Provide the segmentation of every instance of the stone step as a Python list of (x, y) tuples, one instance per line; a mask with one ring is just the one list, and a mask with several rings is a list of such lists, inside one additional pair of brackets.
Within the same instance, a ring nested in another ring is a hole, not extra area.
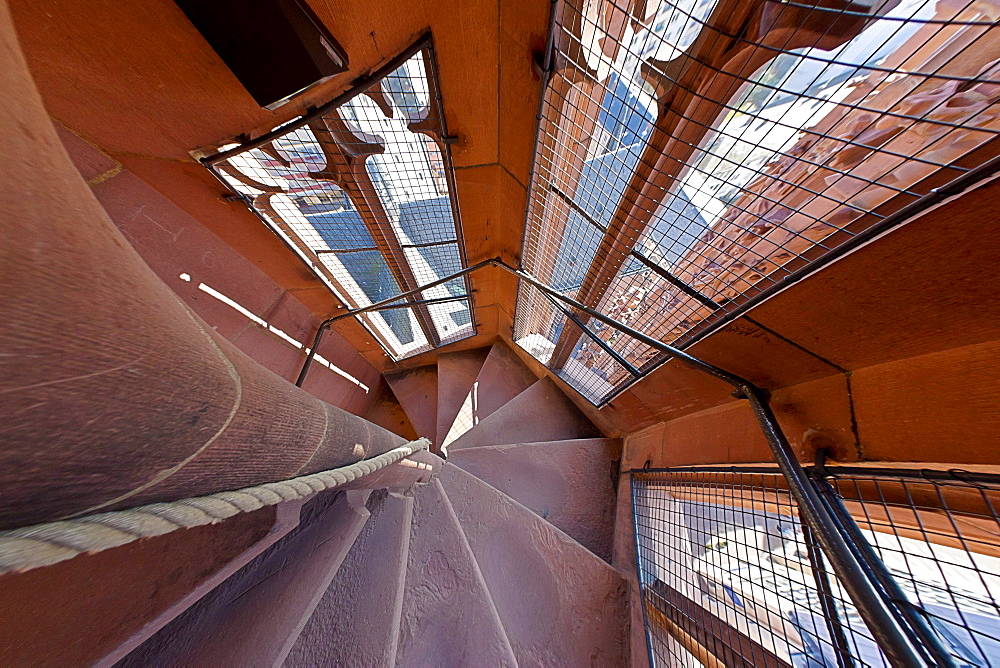
[(373, 423), (397, 434), (408, 440), (415, 440), (418, 436), (416, 431), (398, 400), (396, 398), (390, 386), (385, 382), (380, 383), (381, 391), (379, 397), (363, 417)]
[(301, 529), (292, 533), (161, 630), (157, 635), (126, 658), (124, 665), (238, 666), (258, 667), (280, 665), (285, 658), (326, 591), (370, 515), (364, 504), (369, 493), (355, 491), (339, 495), (331, 506)]
[(436, 443), (443, 443), (469, 395), (478, 396), (476, 380), (490, 351), (489, 347), (472, 350), (440, 354), (438, 361), (438, 390)]
[(453, 453), (460, 449), (486, 446), (602, 437), (601, 433), (594, 426), (549, 378), (544, 378), (537, 381), (453, 442), (448, 445), (448, 451)]
[(497, 341), (492, 347), (472, 386), (475, 391), (467, 393), (459, 410), (450, 424), (449, 430), (442, 441), (443, 446), (447, 446), (536, 382), (537, 378), (505, 343)]
[[(473, 554), (451, 506), (439, 482), (435, 481), (418, 489), (415, 494), (403, 604), (396, 661), (396, 666), (517, 666), (514, 654)], [(382, 555), (369, 555), (375, 560)]]
[(438, 381), (436, 366), (425, 366), (385, 375), (385, 378), (418, 435), (436, 441)]
[(625, 581), (615, 569), (564, 533), (506, 495), (452, 464), (445, 464), (437, 479), (446, 492), (470, 545), (520, 666), (628, 666), (628, 591)]
[(610, 563), (612, 558), (614, 530), (614, 482), (621, 446), (617, 439), (580, 439), (537, 443), (474, 447), (455, 450), (448, 461), (483, 480), (562, 530), (596, 555)]
[(404, 589), (413, 499), (393, 497), (384, 492), (374, 492), (367, 504), (371, 517), (289, 654), (285, 665), (291, 668), (314, 666), (393, 666), (395, 659)]

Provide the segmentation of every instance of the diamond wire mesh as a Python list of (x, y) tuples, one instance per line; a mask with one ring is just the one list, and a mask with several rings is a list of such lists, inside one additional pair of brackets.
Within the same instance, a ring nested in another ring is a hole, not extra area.
[[(856, 5), (765, 4), (764, 22), (794, 29), (734, 38), (714, 30), (747, 3), (706, 0), (647, 2), (598, 0), (564, 2), (555, 24), (555, 70), (545, 92), (528, 207), (523, 264), (526, 270), (555, 288), (647, 334), (683, 347), (724, 318), (753, 304), (758, 295), (887, 216), (1000, 153), (1000, 30), (996, 5), (976, 0), (903, 0), (875, 5), (868, 16)], [(522, 286), (515, 321), (515, 340), (541, 335), (540, 303)], [(718, 56), (722, 47), (749, 55), (740, 64)], [(630, 362), (640, 368), (653, 366), (639, 355)]]
[[(808, 528), (803, 526), (779, 471), (766, 467), (701, 467), (631, 473), (639, 573), (650, 653), (656, 666), (728, 665), (739, 666), (771, 665), (825, 667), (889, 665), (837, 578), (825, 562)], [(962, 480), (961, 475), (930, 481), (920, 471), (895, 471), (874, 475), (871, 470), (830, 467), (830, 481), (868, 541), (880, 555), (912, 604), (927, 618), (959, 666), (1000, 666), (1000, 569), (1000, 531), (995, 503), (1000, 497), (1000, 475), (987, 482)]]
[[(345, 304), (354, 309), (415, 289), (462, 269), (465, 265), (451, 186), (452, 176), (434, 75), (426, 66), (432, 53), (422, 48), (371, 87), (307, 123), (258, 148), (248, 149), (214, 166), (223, 180), (252, 201), (255, 212), (306, 259)], [(418, 293), (405, 301), (438, 300), (466, 295), (466, 299), (368, 313), (356, 316), (396, 359), (475, 334), (468, 282), (462, 278)]]

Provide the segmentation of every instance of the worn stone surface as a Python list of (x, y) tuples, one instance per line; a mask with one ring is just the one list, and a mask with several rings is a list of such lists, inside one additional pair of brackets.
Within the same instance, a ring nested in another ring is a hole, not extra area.
[(378, 398), (373, 402), (371, 408), (362, 416), (367, 420), (409, 440), (414, 440), (418, 438), (416, 430), (385, 380), (380, 380), (377, 388), (372, 391), (377, 393)]
[(489, 388), (480, 401), (477, 410), (480, 419), (487, 417), (530, 386), (537, 380), (536, 376), (523, 364), (515, 353), (502, 341), (498, 340), (493, 346), (477, 378), (478, 383), (484, 388)]
[(426, 366), (386, 375), (385, 378), (419, 437), (425, 437), (435, 441), (437, 426), (437, 369), (433, 366)]
[(478, 395), (477, 378), (490, 351), (489, 347), (472, 350), (441, 354), (438, 360), (437, 438), (435, 443), (443, 443), (451, 427), (470, 396)]
[[(232, 605), (249, 592), (253, 592), (281, 571), (286, 564), (295, 564), (294, 570), (303, 563), (296, 558), (309, 553), (301, 549), (305, 535), (307, 545), (316, 546), (318, 541), (309, 541), (309, 534), (315, 535), (318, 525), (326, 524), (346, 506), (343, 492), (333, 491), (318, 494), (300, 507), (299, 524), (276, 542), (241, 567), (231, 576), (206, 594), (114, 665), (124, 668), (132, 667), (193, 665), (191, 659), (201, 651), (200, 646), (227, 624), (229, 616), (239, 613), (239, 606)], [(238, 644), (244, 641), (238, 633), (231, 641)], [(213, 665), (240, 665), (224, 662)], [(186, 568), (178, 563), (178, 568)]]
[(0, 666), (53, 666), (92, 665), (187, 594), (210, 580), (230, 562), (260, 543), (274, 526), (276, 507), (272, 506), (237, 515), (222, 522), (148, 538), (92, 554), (85, 554), (53, 565), (24, 572), (0, 574)]
[[(5, 64), (0, 86), (6, 105), (0, 120), (0, 141), (6, 158), (0, 177), (16, 197), (2, 198), (0, 213), (5, 238), (18, 241), (0, 245), (0, 289), (4, 327), (0, 329), (0, 411), (6, 419), (0, 437), (0, 526), (8, 529), (67, 516), (218, 491), (292, 476), (315, 454), (343, 464), (357, 461), (353, 443), (342, 449), (327, 433), (363, 422), (343, 412), (344, 420), (329, 421), (334, 409), (260, 366), (199, 318), (157, 276), (110, 219), (70, 159), (47, 114), (22, 57), (5, 2), (0, 8), (0, 56)], [(386, 450), (402, 440), (392, 435)]]
[(287, 657), (285, 665), (291, 667), (342, 665), (347, 666), (391, 666), (394, 662), (397, 634), (402, 601), (413, 500), (392, 497), (382, 492), (373, 494), (368, 504), (371, 517)]
[(609, 439), (583, 439), (565, 441), (479, 447), (457, 450), (448, 461), (476, 476), (511, 497), (572, 537), (599, 557), (610, 562), (612, 554), (615, 491), (612, 482), (612, 470), (616, 462), (617, 443)]
[(566, 397), (552, 381), (546, 378), (535, 383), (448, 446), (450, 453), (462, 448), (498, 445), (601, 437), (599, 431)]
[(438, 480), (447, 493), (479, 565), (520, 666), (627, 666), (628, 593), (625, 581), (615, 569), (550, 524), (497, 490), (451, 464), (445, 464)]
[(243, 590), (229, 603), (217, 611), (211, 622), (199, 625), (188, 653), (179, 657), (179, 665), (214, 666), (271, 666), (282, 662), (329, 585), (368, 518), (369, 514), (363, 505), (366, 494), (355, 492), (342, 495), (336, 504), (321, 519), (275, 551), (257, 567), (258, 579)]
[(451, 422), (442, 443), (449, 445), (536, 382), (537, 378), (520, 360), (516, 354), (502, 341), (498, 340), (492, 347), (473, 384)]
[(435, 481), (421, 488), (416, 494), (409, 549), (409, 561), (406, 571), (406, 583), (396, 660), (398, 666), (513, 666), (517, 663), (472, 551), (439, 482)]

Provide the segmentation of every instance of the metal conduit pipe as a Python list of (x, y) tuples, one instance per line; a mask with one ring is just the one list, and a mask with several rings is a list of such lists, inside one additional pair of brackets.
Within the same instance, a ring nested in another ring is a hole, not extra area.
[(44, 107), (19, 47), (6, 3), (0, 0), (0, 143), (4, 159), (0, 164), (4, 195), (0, 200), (0, 414), (0, 529), (244, 487), (329, 469), (380, 454), (405, 443), (405, 439), (311, 396), (257, 364), (196, 317), (148, 267), (102, 209), (67, 154)]

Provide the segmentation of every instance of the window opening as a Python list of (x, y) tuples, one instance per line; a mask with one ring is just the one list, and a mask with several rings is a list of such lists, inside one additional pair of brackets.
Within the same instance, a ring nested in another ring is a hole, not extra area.
[[(635, 0), (569, 0), (556, 11), (552, 74), (545, 89), (528, 206), (523, 262), (527, 271), (560, 291), (628, 325), (674, 345), (686, 346), (748, 307), (790, 276), (875, 224), (998, 155), (1000, 124), (1000, 12), (991, 4), (974, 0), (895, 0), (870, 4), (705, 0), (642, 2)], [(522, 285), (515, 320), (515, 339), (558, 373), (574, 360), (571, 383), (592, 399), (596, 386), (612, 387), (594, 403), (604, 402), (636, 377), (604, 350), (608, 345), (643, 374), (663, 361), (663, 356), (614, 337), (614, 333), (578, 313), (586, 328), (564, 326), (564, 316)]]
[[(225, 182), (248, 199), (254, 211), (302, 257), (346, 306), (357, 309), (417, 288), (466, 267), (453, 185), (453, 173), (430, 42), (425, 38), (374, 80), (266, 136), (267, 141), (226, 148), (206, 161)], [(396, 360), (475, 334), (468, 280), (463, 277), (391, 304), (391, 308), (355, 316)]]

